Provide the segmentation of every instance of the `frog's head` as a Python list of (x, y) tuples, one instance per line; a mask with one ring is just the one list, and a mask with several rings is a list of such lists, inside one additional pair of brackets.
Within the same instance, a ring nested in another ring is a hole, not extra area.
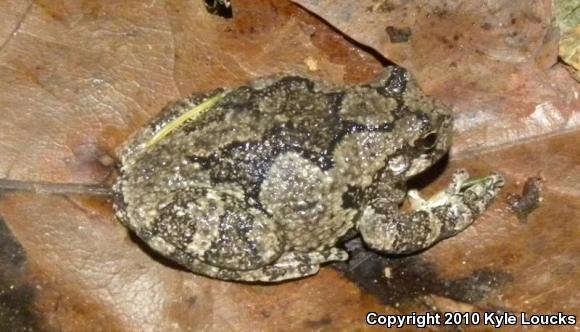
[(388, 158), (388, 166), (394, 174), (411, 177), (423, 171), (438, 161), (450, 149), (453, 120), (451, 110), (423, 93), (413, 76), (404, 68), (393, 66), (387, 67), (378, 77), (372, 86), (383, 96), (396, 99), (398, 107), (392, 109), (388, 112), (393, 120), (393, 135), (396, 151)]

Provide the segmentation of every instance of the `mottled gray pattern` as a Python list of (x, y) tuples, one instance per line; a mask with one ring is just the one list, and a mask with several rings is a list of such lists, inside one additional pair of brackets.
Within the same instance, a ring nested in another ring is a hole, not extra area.
[[(347, 253), (336, 247), (340, 239), (357, 230), (370, 248), (389, 253), (406, 253), (422, 249), (461, 231), (483, 212), (497, 194), (503, 182), (500, 175), (492, 175), (472, 185), (462, 186), (468, 177), (465, 171), (459, 171), (446, 191), (427, 201), (410, 191), (413, 212), (403, 213), (398, 209), (406, 195), (406, 181), (438, 160), (449, 149), (452, 123), (450, 111), (422, 93), (406, 71), (397, 67), (389, 67), (375, 82), (365, 85), (341, 87), (296, 76), (262, 79), (249, 86), (192, 96), (170, 105), (148, 126), (134, 135), (120, 151), (121, 174), (115, 186), (115, 207), (118, 218), (156, 251), (197, 273), (220, 279), (247, 281), (278, 281), (316, 274), (321, 263), (347, 259)], [(218, 93), (225, 96), (207, 112), (187, 122), (153, 145), (147, 146), (152, 137), (173, 119)]]

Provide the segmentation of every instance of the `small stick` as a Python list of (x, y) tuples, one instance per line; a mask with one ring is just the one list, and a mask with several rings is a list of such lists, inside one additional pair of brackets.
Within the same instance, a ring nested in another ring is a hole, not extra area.
[(72, 194), (96, 196), (112, 196), (112, 192), (111, 188), (96, 184), (83, 184), (67, 183), (63, 184), (59, 183), (24, 181), (5, 179), (0, 179), (0, 193), (3, 191), (24, 191), (45, 194)]

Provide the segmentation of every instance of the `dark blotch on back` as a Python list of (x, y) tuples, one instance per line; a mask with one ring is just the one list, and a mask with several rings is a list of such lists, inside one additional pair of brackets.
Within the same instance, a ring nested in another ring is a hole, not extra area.
[[(142, 228), (139, 232), (139, 237), (146, 241), (155, 236), (159, 236), (165, 240), (178, 247), (184, 249), (187, 244), (191, 242), (197, 228), (196, 220), (193, 219), (186, 213), (180, 216), (176, 213), (176, 209), (180, 209), (187, 210), (190, 197), (187, 192), (180, 191), (175, 194), (173, 202), (160, 209), (158, 215), (150, 228)], [(207, 196), (206, 188), (194, 188), (189, 190), (197, 191), (196, 196)], [(166, 221), (171, 220), (171, 222)]]
[(357, 209), (361, 207), (363, 198), (364, 192), (362, 188), (357, 186), (350, 186), (349, 184), (347, 191), (344, 192), (342, 198), (342, 207), (345, 209)]
[[(291, 76), (283, 78), (270, 86), (253, 94), (254, 98), (246, 98), (242, 104), (224, 104), (220, 108), (232, 107), (241, 112), (253, 112), (258, 121), (268, 122), (270, 128), (259, 141), (235, 142), (221, 149), (215, 156), (216, 163), (211, 167), (210, 174), (214, 182), (233, 182), (239, 184), (253, 200), (258, 201), (259, 189), (266, 173), (276, 156), (289, 151), (297, 152), (323, 169), (332, 167), (332, 154), (337, 138), (342, 136), (342, 127), (338, 112), (343, 97), (343, 93), (328, 93), (314, 92), (314, 83), (304, 78)], [(269, 112), (254, 113), (259, 111), (258, 102), (263, 98), (270, 98), (276, 96), (280, 97), (280, 103), (276, 109)], [(286, 121), (276, 120), (276, 114), (287, 116)]]

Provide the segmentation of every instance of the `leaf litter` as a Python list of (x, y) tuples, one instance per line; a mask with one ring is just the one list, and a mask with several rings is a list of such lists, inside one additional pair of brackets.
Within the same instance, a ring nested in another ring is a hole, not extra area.
[[(7, 269), (22, 271), (0, 281), (21, 284), (30, 302), (13, 303), (35, 329), (88, 330), (274, 330), (369, 329), (364, 323), (365, 312), (395, 313), (453, 307), (543, 312), (563, 310), (577, 314), (580, 306), (570, 290), (578, 288), (580, 231), (577, 224), (580, 168), (578, 145), (579, 86), (557, 61), (557, 37), (549, 23), (550, 1), (528, 2), (493, 1), (482, 7), (478, 1), (430, 1), (414, 5), (401, 1), (298, 1), (304, 10), (285, 1), (234, 1), (232, 19), (210, 15), (202, 2), (167, 1), (104, 3), (89, 0), (76, 3), (40, 0), (4, 2), (0, 11), (0, 107), (3, 117), (0, 134), (2, 179), (21, 182), (90, 185), (106, 182), (114, 172), (114, 164), (99, 162), (114, 154), (115, 148), (171, 100), (196, 92), (237, 85), (280, 72), (314, 75), (339, 83), (368, 82), (388, 60), (411, 69), (425, 90), (452, 106), (457, 116), (455, 145), (451, 158), (416, 183), (430, 183), (422, 190), (429, 195), (442, 188), (455, 168), (466, 167), (473, 175), (499, 169), (509, 177), (506, 192), (517, 191), (515, 183), (540, 172), (546, 180), (543, 205), (530, 215), (530, 223), (520, 224), (502, 199), (466, 232), (411, 258), (383, 258), (357, 247), (351, 267), (323, 268), (318, 276), (275, 286), (236, 284), (206, 279), (179, 269), (144, 249), (113, 219), (109, 201), (82, 196), (3, 192), (0, 209), (8, 233), (22, 249), (22, 262)], [(3, 241), (2, 249), (16, 248)], [(392, 273), (385, 281), (385, 267)]]

